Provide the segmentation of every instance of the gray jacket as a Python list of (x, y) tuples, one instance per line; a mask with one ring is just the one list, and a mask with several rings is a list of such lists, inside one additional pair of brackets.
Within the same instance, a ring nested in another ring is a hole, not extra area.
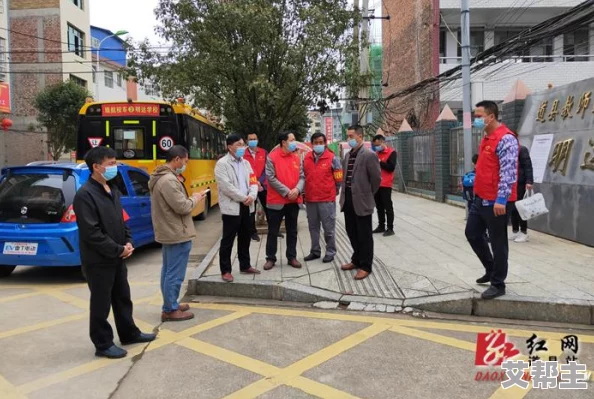
[[(249, 188), (249, 194), (245, 194), (240, 191), (238, 178), (232, 163), (236, 160), (229, 154), (227, 154), (217, 161), (215, 168), (215, 176), (218, 188), (218, 200), (221, 213), (225, 215), (240, 216), (240, 204), (247, 199), (248, 195), (255, 200), (257, 197), (258, 188), (257, 184), (250, 185), (250, 176), (253, 172), (249, 162), (244, 159), (241, 160), (246, 171), (246, 181)], [(250, 213), (255, 212), (255, 203), (250, 204)]]
[[(353, 170), (353, 174), (351, 184), (351, 189), (353, 205), (355, 212), (358, 216), (365, 216), (373, 214), (375, 206), (375, 202), (374, 195), (380, 187), (381, 177), (381, 170), (378, 155), (363, 146), (358, 151)], [(343, 181), (340, 199), (341, 210), (344, 210), (347, 171), (350, 154), (350, 150), (345, 156), (343, 163), (343, 167), (345, 178)]]

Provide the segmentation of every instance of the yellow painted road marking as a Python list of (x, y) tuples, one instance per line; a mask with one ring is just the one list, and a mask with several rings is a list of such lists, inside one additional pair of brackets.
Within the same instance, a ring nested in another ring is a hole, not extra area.
[(40, 292), (51, 296), (63, 302), (77, 307), (84, 310), (89, 310), (89, 302), (73, 295), (64, 292), (59, 290), (49, 289), (40, 290)]
[(299, 376), (293, 379), (286, 381), (285, 384), (286, 385), (299, 389), (311, 395), (326, 399), (359, 399), (358, 397), (332, 387), (304, 377)]
[(0, 299), (0, 303), (5, 303), (18, 300), (25, 299), (41, 295), (41, 292), (31, 292), (29, 293), (24, 293), (12, 296), (1, 298)]
[(0, 398), (5, 399), (26, 399), (27, 397), (20, 392), (9, 382), (5, 378), (0, 375)]
[(407, 327), (399, 326), (394, 326), (389, 330), (394, 332), (429, 341), (431, 341), (436, 343), (470, 351), (475, 352), (476, 348), (476, 344), (474, 343), (455, 338), (445, 336), (429, 332), (413, 329)]
[(80, 320), (88, 316), (87, 312), (73, 315), (36, 324), (35, 325), (22, 327), (11, 330), (0, 332), (0, 339), (6, 338), (27, 333), (51, 327), (59, 325), (68, 322)]

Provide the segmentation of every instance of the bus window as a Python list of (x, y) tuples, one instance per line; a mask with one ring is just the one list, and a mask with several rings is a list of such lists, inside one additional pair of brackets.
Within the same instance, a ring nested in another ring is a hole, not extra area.
[(124, 158), (125, 159), (143, 159), (146, 154), (144, 135), (144, 128), (140, 127), (132, 127), (118, 128), (120, 127), (114, 129), (114, 148), (117, 154), (118, 159)]

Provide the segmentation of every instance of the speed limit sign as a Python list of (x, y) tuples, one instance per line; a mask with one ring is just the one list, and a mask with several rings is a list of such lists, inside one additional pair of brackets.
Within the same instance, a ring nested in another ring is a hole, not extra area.
[(159, 141), (159, 146), (162, 151), (167, 151), (173, 147), (174, 145), (175, 144), (173, 139), (169, 136), (163, 136)]

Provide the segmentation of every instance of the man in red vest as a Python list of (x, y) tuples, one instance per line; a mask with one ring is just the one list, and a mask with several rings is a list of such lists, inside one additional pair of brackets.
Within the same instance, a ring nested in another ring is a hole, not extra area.
[[(385, 237), (394, 235), (393, 226), (394, 228), (394, 212), (392, 200), (392, 189), (396, 164), (396, 153), (392, 148), (385, 146), (385, 136), (378, 134), (373, 138), (373, 149), (377, 154), (380, 161), (381, 175), (381, 180), (380, 187), (375, 195), (375, 201), (378, 214), (379, 225), (372, 233), (382, 233)], [(387, 217), (387, 230), (386, 227), (386, 215)]]
[[(267, 194), (267, 190), (265, 170), (267, 154), (267, 151), (258, 146), (258, 136), (254, 133), (247, 134), (248, 149), (245, 153), (244, 157), (250, 164), (254, 173), (258, 179), (258, 200), (261, 204), (267, 217), (266, 198)], [(259, 242), (260, 239), (257, 233), (256, 224), (256, 214), (255, 212), (251, 214), (251, 218), (253, 227), (252, 232), (251, 239)]]
[(302, 268), (301, 263), (297, 261), (297, 236), (299, 205), (303, 203), (301, 194), (304, 188), (304, 176), (300, 156), (296, 153), (297, 145), (294, 134), (286, 132), (280, 134), (278, 138), (278, 147), (269, 153), (266, 165), (266, 175), (268, 183), (267, 201), (268, 215), (268, 232), (266, 250), (266, 262), (263, 268), (270, 271), (275, 265), (279, 231), (281, 222), (284, 217), (286, 232), (286, 255), (289, 265), (295, 268)]
[(335, 229), (336, 219), (336, 197), (343, 178), (342, 164), (338, 158), (326, 145), (326, 136), (321, 133), (314, 133), (311, 138), (313, 150), (306, 155), (303, 164), (305, 179), (305, 197), (308, 223), (311, 240), (311, 249), (309, 255), (304, 258), (305, 261), (311, 261), (321, 257), (320, 236), (320, 223), (323, 227), (326, 250), (322, 263), (328, 263), (333, 261), (336, 254)]
[[(498, 121), (499, 112), (497, 104), (491, 101), (482, 101), (476, 105), (474, 127), (485, 129), (485, 134), (480, 145), (474, 185), (475, 200), (471, 205), (468, 216), (465, 234), (472, 248), (484, 266), (486, 271), (485, 275), (477, 280), (477, 284), (486, 284), (490, 283), (490, 287), (482, 294), (482, 299), (492, 299), (505, 294), (505, 281), (508, 271), (508, 238), (507, 234), (508, 215), (511, 210), (511, 202), (516, 201), (517, 195), (518, 154), (519, 148), (517, 136), (504, 125)], [(492, 253), (485, 237), (485, 230), (489, 231)]]

